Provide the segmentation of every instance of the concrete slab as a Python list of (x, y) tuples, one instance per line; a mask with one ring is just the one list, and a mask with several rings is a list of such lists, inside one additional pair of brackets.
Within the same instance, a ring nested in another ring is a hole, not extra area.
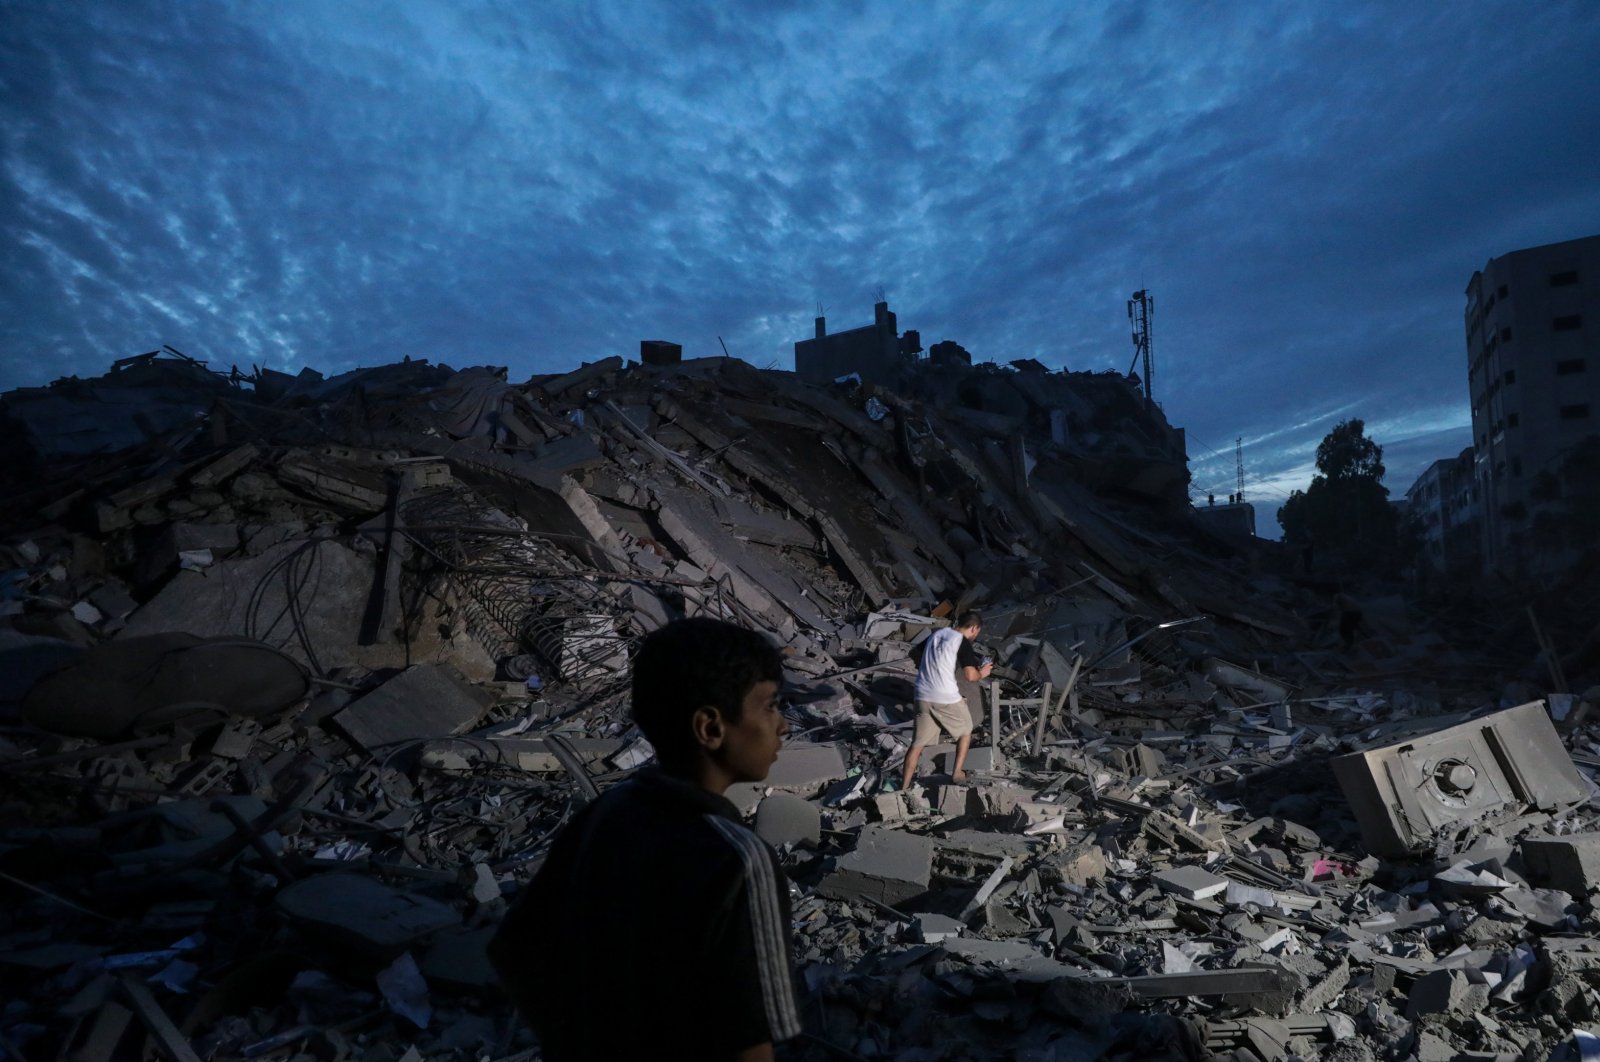
[(820, 842), (821, 826), (821, 812), (817, 806), (798, 796), (786, 793), (773, 793), (762, 800), (756, 812), (755, 830), (762, 839), (774, 846), (793, 843), (815, 845)]
[(808, 797), (818, 795), (825, 786), (845, 777), (848, 771), (847, 765), (838, 747), (832, 744), (797, 743), (783, 747), (766, 780), (759, 783), (740, 783), (730, 787), (725, 794), (743, 813), (754, 810), (766, 790), (784, 791)]
[(333, 716), (332, 722), (364, 750), (373, 751), (407, 741), (451, 736), (463, 733), (476, 725), (493, 701), (493, 695), (470, 685), (452, 666), (414, 665)]
[(440, 930), (460, 925), (462, 917), (452, 908), (431, 899), (390, 888), (373, 879), (355, 874), (331, 873), (296, 881), (279, 892), (275, 902), (281, 912), (288, 918), (329, 937), (349, 943), (381, 957), (394, 958), (412, 944)]
[(928, 891), (931, 879), (933, 844), (928, 838), (870, 825), (861, 831), (854, 851), (838, 859), (834, 870), (822, 879), (817, 888), (819, 895), (845, 900), (868, 898), (891, 906), (918, 898)]
[(1192, 899), (1203, 900), (1227, 891), (1229, 880), (1209, 872), (1198, 866), (1186, 865), (1165, 870), (1152, 875), (1152, 881), (1165, 891)]
[(935, 913), (922, 913), (914, 917), (913, 924), (913, 932), (916, 939), (924, 943), (938, 943), (961, 936), (966, 927), (961, 921), (951, 917)]
[(308, 664), (311, 651), (324, 668), (353, 664), (361, 620), (373, 578), (372, 562), (335, 541), (289, 541), (269, 548), (258, 556), (222, 561), (203, 571), (179, 571), (154, 598), (130, 616), (118, 639), (178, 631), (202, 637), (240, 636), (256, 638)]

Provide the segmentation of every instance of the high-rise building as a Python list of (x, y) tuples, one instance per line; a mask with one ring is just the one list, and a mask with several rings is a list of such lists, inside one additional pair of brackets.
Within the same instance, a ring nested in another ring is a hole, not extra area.
[(1562, 550), (1549, 548), (1556, 539), (1546, 532), (1563, 505), (1557, 485), (1565, 459), (1584, 438), (1600, 432), (1600, 235), (1515, 251), (1490, 260), (1467, 284), (1465, 318), (1472, 414), (1475, 474), (1482, 517), (1484, 562), (1491, 568), (1541, 570), (1560, 564)]

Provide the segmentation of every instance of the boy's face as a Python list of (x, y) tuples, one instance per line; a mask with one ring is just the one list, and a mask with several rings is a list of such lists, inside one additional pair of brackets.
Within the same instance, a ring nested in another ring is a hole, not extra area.
[(753, 686), (743, 699), (739, 721), (731, 724), (724, 721), (723, 740), (713, 755), (733, 782), (758, 782), (765, 779), (781, 748), (783, 737), (788, 733), (788, 724), (779, 708), (778, 683), (763, 679)]

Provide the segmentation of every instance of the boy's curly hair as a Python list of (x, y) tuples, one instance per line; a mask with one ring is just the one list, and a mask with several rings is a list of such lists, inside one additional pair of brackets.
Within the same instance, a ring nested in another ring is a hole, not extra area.
[(633, 661), (632, 712), (634, 720), (655, 750), (658, 761), (669, 768), (691, 760), (695, 744), (689, 721), (701, 706), (714, 706), (729, 723), (739, 721), (745, 696), (760, 681), (782, 682), (782, 655), (764, 634), (708, 617), (696, 617), (673, 622), (645, 636)]

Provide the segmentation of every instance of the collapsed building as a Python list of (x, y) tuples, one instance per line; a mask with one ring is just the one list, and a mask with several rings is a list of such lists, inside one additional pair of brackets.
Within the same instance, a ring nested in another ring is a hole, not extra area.
[[(627, 716), (627, 659), (640, 636), (679, 615), (715, 615), (765, 631), (783, 648), (789, 740), (767, 781), (728, 794), (781, 853), (797, 891), (793, 944), (808, 1026), (793, 1058), (1531, 1058), (1583, 1051), (1600, 1002), (1597, 690), (1494, 683), (1398, 599), (1370, 603), (1362, 642), (1341, 650), (1327, 596), (1187, 518), (1182, 436), (1120, 376), (978, 365), (896, 379), (813, 382), (728, 359), (612, 358), (514, 384), (503, 370), (403, 362), (339, 375), (217, 372), (171, 351), (122, 360), (106, 376), (6, 394), (0, 669), (0, 894), (0, 1047), (15, 1057), (417, 1059), (538, 1057), (495, 986), (483, 946), (572, 810), (653, 757)], [(967, 694), (979, 730), (962, 784), (948, 775), (950, 747), (934, 747), (909, 791), (892, 789), (910, 737), (915, 653), (928, 634), (966, 608), (980, 608), (996, 676)]]

